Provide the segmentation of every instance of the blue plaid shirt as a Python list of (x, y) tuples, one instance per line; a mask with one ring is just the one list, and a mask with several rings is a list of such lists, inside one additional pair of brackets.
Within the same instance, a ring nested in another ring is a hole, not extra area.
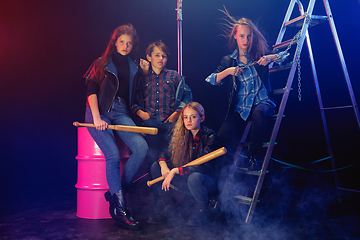
[(176, 92), (178, 86), (181, 80), (179, 74), (175, 71), (164, 68), (158, 76), (152, 69), (148, 75), (144, 76), (144, 81), (145, 99), (145, 111), (149, 113), (152, 116), (163, 121), (167, 119), (173, 112), (177, 111), (181, 111), (182, 108), (174, 109)]
[[(233, 97), (239, 101), (236, 104), (235, 109), (240, 115), (242, 119), (246, 121), (250, 113), (251, 109), (253, 105), (257, 105), (261, 103), (265, 103), (273, 107), (277, 106), (268, 98), (267, 91), (256, 71), (254, 65), (249, 67), (245, 67), (236, 80), (237, 91), (235, 91), (236, 96)], [(222, 81), (216, 84), (216, 77), (217, 73), (213, 73), (204, 80), (213, 85), (223, 85)], [(229, 56), (237, 61), (237, 66), (242, 67), (246, 65), (238, 60), (238, 53), (237, 49)], [(252, 64), (252, 59), (251, 61), (247, 55), (248, 59), (248, 64)]]

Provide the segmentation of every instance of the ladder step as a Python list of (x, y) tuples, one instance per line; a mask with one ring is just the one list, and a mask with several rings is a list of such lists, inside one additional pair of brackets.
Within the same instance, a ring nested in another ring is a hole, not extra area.
[(340, 109), (351, 108), (354, 106), (352, 105), (346, 105), (348, 106), (343, 106), (333, 107), (323, 108), (320, 110), (329, 110)]
[[(262, 147), (269, 147), (270, 143), (271, 142), (265, 142), (265, 144), (264, 142)], [(277, 145), (277, 142), (274, 142), (274, 145)]]
[(291, 68), (293, 64), (292, 62), (285, 64), (281, 66), (277, 66), (273, 67), (270, 68), (269, 71), (271, 73), (284, 70)]
[(328, 17), (329, 16), (322, 16), (316, 15), (312, 15), (311, 19), (310, 26), (311, 27), (324, 22), (329, 20)]
[[(276, 89), (272, 91), (272, 94), (275, 95), (279, 95), (284, 93), (286, 88), (282, 88), (280, 89)], [(289, 90), (294, 90), (292, 88)]]
[[(278, 114), (274, 115), (273, 115), (269, 117), (267, 117), (267, 120), (276, 120), (278, 118)], [(282, 115), (282, 117), (285, 117), (285, 115)]]
[[(285, 27), (302, 27), (303, 23), (304, 18), (305, 20), (306, 15), (302, 15), (289, 21), (285, 23), (284, 24)], [(310, 24), (309, 26), (311, 27), (326, 21), (328, 21), (328, 17), (327, 16), (323, 16), (313, 15), (312, 14)]]
[(289, 21), (285, 23), (284, 24), (285, 27), (289, 27), (287, 26), (294, 27), (301, 27), (302, 25), (301, 21), (306, 17), (306, 15), (302, 15)]
[(287, 47), (292, 41), (292, 39), (290, 39), (288, 40), (283, 42), (275, 45), (273, 45), (273, 50), (275, 50)]
[[(273, 90), (273, 94), (283, 94), (285, 92), (286, 88), (281, 88), (283, 89), (279, 89)], [(294, 90), (292, 89), (294, 88), (290, 88), (290, 91)]]
[(253, 200), (251, 200), (253, 199), (245, 196), (244, 196), (239, 195), (234, 197), (240, 202), (244, 204), (250, 205)]
[(248, 170), (248, 168), (243, 168), (237, 167), (237, 172), (239, 173), (251, 175), (260, 176), (261, 172), (261, 170), (256, 171), (252, 170)]

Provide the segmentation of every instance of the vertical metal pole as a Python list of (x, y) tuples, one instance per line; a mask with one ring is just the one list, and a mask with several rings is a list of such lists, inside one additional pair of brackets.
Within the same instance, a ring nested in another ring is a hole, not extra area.
[[(309, 33), (306, 30), (306, 43), (308, 48), (308, 52), (311, 65), (312, 72), (314, 80), (315, 87), (319, 105), (323, 127), (329, 155), (331, 158), (331, 165), (333, 170), (337, 169), (336, 168), (332, 149), (329, 132), (328, 130), (327, 123), (324, 110), (323, 103), (321, 95), (320, 88), (318, 81), (317, 72), (315, 67), (315, 63), (312, 50)], [(339, 182), (338, 177), (336, 171), (334, 171), (333, 174), (335, 181), (336, 191), (338, 198), (339, 199), (340, 199), (340, 195), (338, 190), (339, 186)]]
[[(339, 58), (342, 68), (346, 83), (347, 83), (348, 90), (352, 104), (352, 105), (359, 129), (360, 129), (360, 115), (355, 97), (353, 90), (348, 72), (345, 61), (340, 43), (336, 29), (335, 24), (333, 17), (328, 0), (323, 0), (324, 5), (328, 18), (330, 26), (334, 40), (338, 53)], [(348, 189), (340, 188), (340, 184), (337, 175), (336, 171), (334, 171), (335, 185), (336, 183), (338, 198), (340, 199), (339, 191), (337, 190), (341, 189), (342, 190), (353, 191), (352, 189)], [(336, 169), (334, 157), (331, 154), (331, 164), (333, 169)], [(325, 137), (329, 138), (329, 135)], [(322, 111), (322, 115), (323, 113), (323, 109)]]
[(178, 72), (181, 77), (183, 76), (182, 67), (182, 19), (182, 0), (177, 0), (177, 10), (176, 8), (177, 14), (177, 32), (178, 56)]
[(351, 99), (352, 105), (355, 115), (359, 129), (360, 129), (360, 114), (358, 109), (356, 100), (354, 94), (350, 79), (348, 72), (340, 43), (336, 29), (333, 17), (328, 0), (323, 0), (325, 8), (329, 21), (330, 26), (334, 40), (338, 53), (342, 68), (343, 72), (348, 88), (349, 94)]

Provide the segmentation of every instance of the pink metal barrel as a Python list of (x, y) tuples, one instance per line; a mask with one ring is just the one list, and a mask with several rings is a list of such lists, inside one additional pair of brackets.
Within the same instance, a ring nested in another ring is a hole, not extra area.
[(105, 163), (105, 159), (101, 151), (89, 133), (86, 127), (78, 127), (78, 154), (76, 158), (78, 162), (78, 181), (75, 186), (77, 189), (77, 216), (81, 218), (94, 219), (98, 219), (111, 218), (109, 211), (109, 203), (104, 199), (104, 194), (108, 189), (108, 185), (106, 180)]

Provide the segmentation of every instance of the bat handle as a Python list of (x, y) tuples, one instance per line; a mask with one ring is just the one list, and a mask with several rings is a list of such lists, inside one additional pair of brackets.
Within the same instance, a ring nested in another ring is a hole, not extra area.
[(165, 178), (162, 176), (160, 177), (159, 177), (150, 181), (147, 181), (147, 184), (149, 187), (154, 184), (158, 182), (159, 182)]
[(73, 122), (73, 125), (76, 127), (95, 127), (95, 125), (90, 123), (85, 123)]

